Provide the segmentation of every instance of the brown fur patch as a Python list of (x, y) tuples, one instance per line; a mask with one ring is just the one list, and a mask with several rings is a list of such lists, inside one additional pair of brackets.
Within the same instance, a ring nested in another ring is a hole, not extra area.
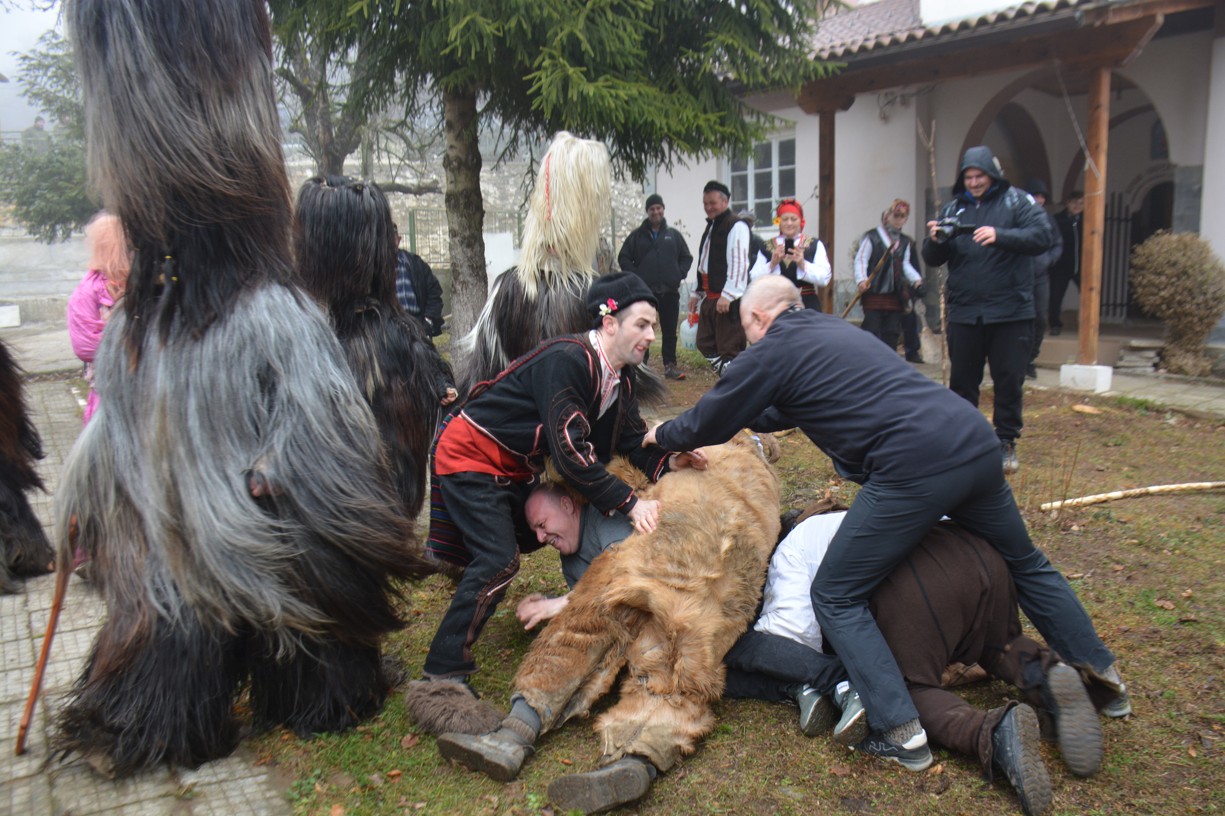
[(498, 728), (504, 717), (503, 713), (488, 702), (478, 699), (470, 688), (463, 683), (446, 681), (414, 681), (409, 683), (405, 695), (406, 708), (415, 722), (431, 734), (456, 733), (477, 735), (488, 733)]

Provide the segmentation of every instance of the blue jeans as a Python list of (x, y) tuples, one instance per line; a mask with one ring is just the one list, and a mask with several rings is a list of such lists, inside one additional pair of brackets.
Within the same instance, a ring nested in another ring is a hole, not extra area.
[(920, 541), (942, 514), (989, 542), (1006, 561), (1022, 608), (1051, 648), (1072, 663), (1103, 671), (1114, 662), (1114, 656), (1100, 640), (1088, 616), (1069, 584), (1032, 542), (1003, 474), (999, 453), (991, 450), (969, 463), (932, 476), (888, 484), (869, 482), (863, 486), (832, 542), (811, 587), (814, 610), (824, 636), (836, 650), (864, 704), (873, 730), (882, 731), (918, 718), (903, 676), (868, 607), (869, 597), (890, 572)]
[(741, 636), (724, 657), (727, 670), (724, 697), (751, 698), (775, 702), (793, 700), (790, 689), (802, 684), (810, 685), (822, 693), (831, 693), (839, 681), (848, 678), (839, 658), (815, 650), (806, 645), (782, 636), (750, 629)]

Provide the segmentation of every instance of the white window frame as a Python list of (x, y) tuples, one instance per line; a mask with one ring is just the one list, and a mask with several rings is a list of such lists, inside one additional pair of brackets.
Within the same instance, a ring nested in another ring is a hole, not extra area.
[[(756, 216), (755, 231), (770, 231), (773, 227), (773, 215), (778, 202), (785, 198), (795, 198), (798, 169), (798, 153), (795, 132), (785, 132), (772, 135), (768, 139), (755, 143), (753, 149), (742, 167), (738, 167), (737, 158), (731, 158), (726, 161), (726, 178), (728, 186), (732, 193), (730, 204), (733, 212), (738, 213), (746, 208)], [(759, 172), (765, 172), (765, 168), (758, 168), (756, 159), (758, 151), (768, 145), (770, 152), (770, 194), (762, 195), (758, 190), (757, 177)], [(780, 144), (787, 141), (792, 143), (792, 164), (780, 165)], [(791, 190), (783, 190), (779, 180), (780, 172), (790, 171)], [(738, 176), (743, 178), (745, 195), (737, 195)]]

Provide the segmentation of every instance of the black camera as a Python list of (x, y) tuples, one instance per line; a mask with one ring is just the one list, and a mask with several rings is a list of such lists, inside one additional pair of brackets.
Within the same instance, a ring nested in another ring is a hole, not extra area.
[(961, 235), (972, 235), (977, 228), (975, 225), (962, 225), (957, 214), (940, 219), (936, 224), (934, 240), (939, 244)]

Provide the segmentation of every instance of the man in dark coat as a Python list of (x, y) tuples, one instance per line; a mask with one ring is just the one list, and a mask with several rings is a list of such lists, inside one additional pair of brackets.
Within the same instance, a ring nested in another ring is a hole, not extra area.
[[(950, 389), (977, 407), (985, 362), (989, 364), (994, 387), (994, 423), (1006, 474), (1018, 470), (1015, 446), (1022, 429), (1022, 396), (1034, 318), (1032, 257), (1045, 252), (1055, 242), (1044, 213), (1029, 195), (1011, 186), (988, 146), (968, 148), (961, 162), (958, 179), (953, 188), (954, 199), (941, 209), (938, 221), (930, 221), (921, 252), (928, 266), (948, 265), (947, 292), (948, 345), (951, 365)], [(942, 229), (939, 222), (956, 219), (960, 229)]]
[(743, 329), (752, 345), (692, 409), (646, 433), (644, 442), (679, 451), (724, 442), (745, 425), (761, 433), (797, 427), (831, 458), (838, 473), (862, 486), (812, 582), (812, 602), (821, 631), (838, 652), (867, 711), (873, 733), (859, 749), (919, 771), (932, 762), (926, 736), (900, 670), (868, 607), (872, 592), (944, 514), (991, 544), (1007, 562), (1024, 611), (1048, 644), (1072, 664), (1112, 685), (1120, 698), (1126, 693), (1113, 659), (1067, 581), (1032, 543), (999, 463), (998, 440), (978, 410), (918, 372), (872, 336), (831, 315), (803, 309), (795, 286), (779, 276), (767, 276), (752, 283), (741, 304)]
[(1062, 311), (1064, 299), (1069, 283), (1075, 283), (1079, 291), (1080, 284), (1080, 268), (1082, 249), (1084, 198), (1082, 191), (1076, 190), (1069, 194), (1066, 202), (1065, 209), (1055, 216), (1055, 221), (1061, 236), (1063, 247), (1063, 253), (1050, 271), (1050, 334), (1057, 337), (1062, 331)]
[(1056, 219), (1046, 209), (1049, 193), (1047, 186), (1042, 181), (1034, 179), (1027, 184), (1027, 190), (1042, 209), (1055, 241), (1048, 250), (1034, 257), (1034, 299), (1035, 315), (1029, 360), (1026, 371), (1027, 378), (1036, 379), (1037, 375), (1035, 361), (1039, 355), (1048, 324), (1051, 286), (1050, 279), (1050, 271), (1061, 259), (1063, 251), (1063, 241)]
[(681, 234), (666, 224), (664, 201), (657, 193), (646, 198), (646, 217), (640, 226), (627, 236), (618, 254), (618, 263), (622, 271), (633, 273), (643, 280), (657, 300), (660, 324), (663, 335), (662, 350), (665, 378), (673, 380), (685, 380), (685, 375), (677, 366), (676, 351), (679, 314), (679, 286), (692, 266), (693, 258)]

